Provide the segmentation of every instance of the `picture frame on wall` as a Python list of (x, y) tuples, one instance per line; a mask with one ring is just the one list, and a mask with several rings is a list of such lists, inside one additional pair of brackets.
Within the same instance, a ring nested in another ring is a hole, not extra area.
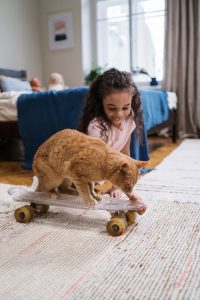
[(50, 15), (48, 20), (49, 40), (49, 49), (52, 50), (56, 50), (70, 48), (74, 47), (74, 43), (73, 24), (73, 20), (72, 13), (71, 11), (68, 11), (64, 12)]

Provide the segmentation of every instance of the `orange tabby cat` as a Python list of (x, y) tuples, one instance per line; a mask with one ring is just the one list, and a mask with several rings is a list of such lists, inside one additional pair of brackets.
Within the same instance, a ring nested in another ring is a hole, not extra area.
[(139, 169), (147, 163), (145, 162), (135, 160), (126, 155), (114, 150), (100, 139), (98, 138), (88, 136), (75, 130), (66, 129), (56, 133), (41, 145), (35, 155), (33, 163), (33, 169), (34, 173), (38, 178), (38, 186), (37, 191), (44, 191), (54, 195), (56, 194), (56, 189), (61, 190), (64, 185), (69, 191), (72, 183), (74, 184), (85, 203), (94, 204), (102, 198), (94, 192), (94, 182), (105, 180), (109, 180), (115, 188), (121, 189), (130, 199), (135, 200), (131, 193), (134, 185), (136, 184), (139, 174)]

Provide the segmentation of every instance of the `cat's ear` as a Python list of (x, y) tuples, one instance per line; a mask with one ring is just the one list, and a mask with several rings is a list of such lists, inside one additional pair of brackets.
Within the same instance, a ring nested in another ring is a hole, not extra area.
[(139, 169), (147, 165), (148, 161), (143, 161), (135, 160), (135, 163), (136, 165)]
[(121, 164), (120, 167), (120, 172), (122, 172), (126, 174), (127, 174), (129, 170), (129, 166), (128, 163), (125, 162)]

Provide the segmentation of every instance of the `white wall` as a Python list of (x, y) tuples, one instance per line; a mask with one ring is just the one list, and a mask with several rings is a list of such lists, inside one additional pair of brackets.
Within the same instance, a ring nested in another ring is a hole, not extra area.
[[(79, 86), (84, 83), (82, 61), (82, 52), (81, 29), (81, 0), (40, 0), (40, 14), (42, 26), (42, 35), (43, 61), (44, 79), (46, 83), (49, 76), (52, 72), (56, 72), (61, 73), (64, 77), (66, 85), (71, 86)], [(74, 47), (60, 50), (50, 50), (48, 40), (48, 19), (50, 15), (55, 14), (68, 11), (71, 11), (73, 18), (74, 43)]]
[[(84, 84), (84, 79), (82, 62), (81, 17), (81, 0), (0, 0), (0, 68), (17, 69), (25, 69), (28, 73), (28, 79), (34, 76), (38, 77), (42, 82), (45, 87), (49, 76), (52, 72), (60, 72), (64, 77), (66, 85), (71, 86), (79, 86)], [(61, 50), (50, 50), (48, 40), (48, 19), (50, 15), (71, 10), (73, 17), (74, 47)]]
[(42, 57), (40, 39), (40, 26), (39, 5), (39, 0), (0, 0), (0, 68), (23, 69), (27, 70), (29, 79), (35, 75), (41, 80), (43, 79), (43, 74)]

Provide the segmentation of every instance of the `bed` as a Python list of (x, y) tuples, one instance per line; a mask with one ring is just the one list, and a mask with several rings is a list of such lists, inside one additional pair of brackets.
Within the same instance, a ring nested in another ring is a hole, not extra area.
[[(165, 91), (161, 89), (152, 90), (152, 89), (146, 87), (145, 89), (140, 89), (142, 97), (142, 101), (146, 94), (142, 94), (143, 92), (148, 91), (147, 95), (149, 99), (146, 100), (146, 103), (143, 103), (143, 108), (145, 117), (143, 122), (146, 122), (146, 128), (149, 136), (155, 134), (160, 134), (162, 130), (172, 137), (172, 142), (176, 144), (177, 134), (177, 97), (176, 93), (172, 92)], [(168, 109), (168, 115), (166, 119), (165, 113), (163, 113), (163, 109), (164, 111), (167, 103)], [(159, 96), (156, 96), (160, 93), (167, 93), (165, 99)]]
[[(2, 98), (4, 97), (0, 98), (0, 139), (6, 139), (8, 140), (16, 138), (19, 139), (20, 137), (19, 131), (18, 129), (17, 114), (15, 111), (14, 105), (10, 102), (10, 98)], [(5, 76), (11, 78), (15, 78), (23, 81), (27, 79), (27, 72), (24, 70), (15, 70), (0, 68), (0, 76)], [(10, 111), (10, 107), (12, 107), (11, 112)], [(5, 114), (8, 112), (8, 115)]]
[[(32, 161), (35, 153), (39, 146), (50, 136), (56, 132), (65, 128), (77, 128), (78, 121), (80, 117), (84, 103), (86, 95), (88, 91), (88, 87), (78, 87), (60, 91), (26, 92), (13, 93), (15, 94), (9, 99), (15, 103), (15, 110), (13, 118), (16, 118), (11, 121), (8, 120), (0, 121), (0, 139), (4, 138), (6, 139), (21, 138), (24, 150), (24, 160), (23, 169), (32, 169)], [(147, 136), (150, 131), (168, 120), (170, 115), (169, 93), (161, 90), (157, 91), (145, 90), (141, 89), (140, 91), (144, 114), (143, 131), (143, 135), (140, 142), (138, 136), (133, 132), (131, 143), (131, 156), (137, 159), (144, 160), (149, 160), (149, 149)], [(0, 69), (0, 74), (8, 75), (20, 78), (26, 78), (26, 71), (10, 72)]]

